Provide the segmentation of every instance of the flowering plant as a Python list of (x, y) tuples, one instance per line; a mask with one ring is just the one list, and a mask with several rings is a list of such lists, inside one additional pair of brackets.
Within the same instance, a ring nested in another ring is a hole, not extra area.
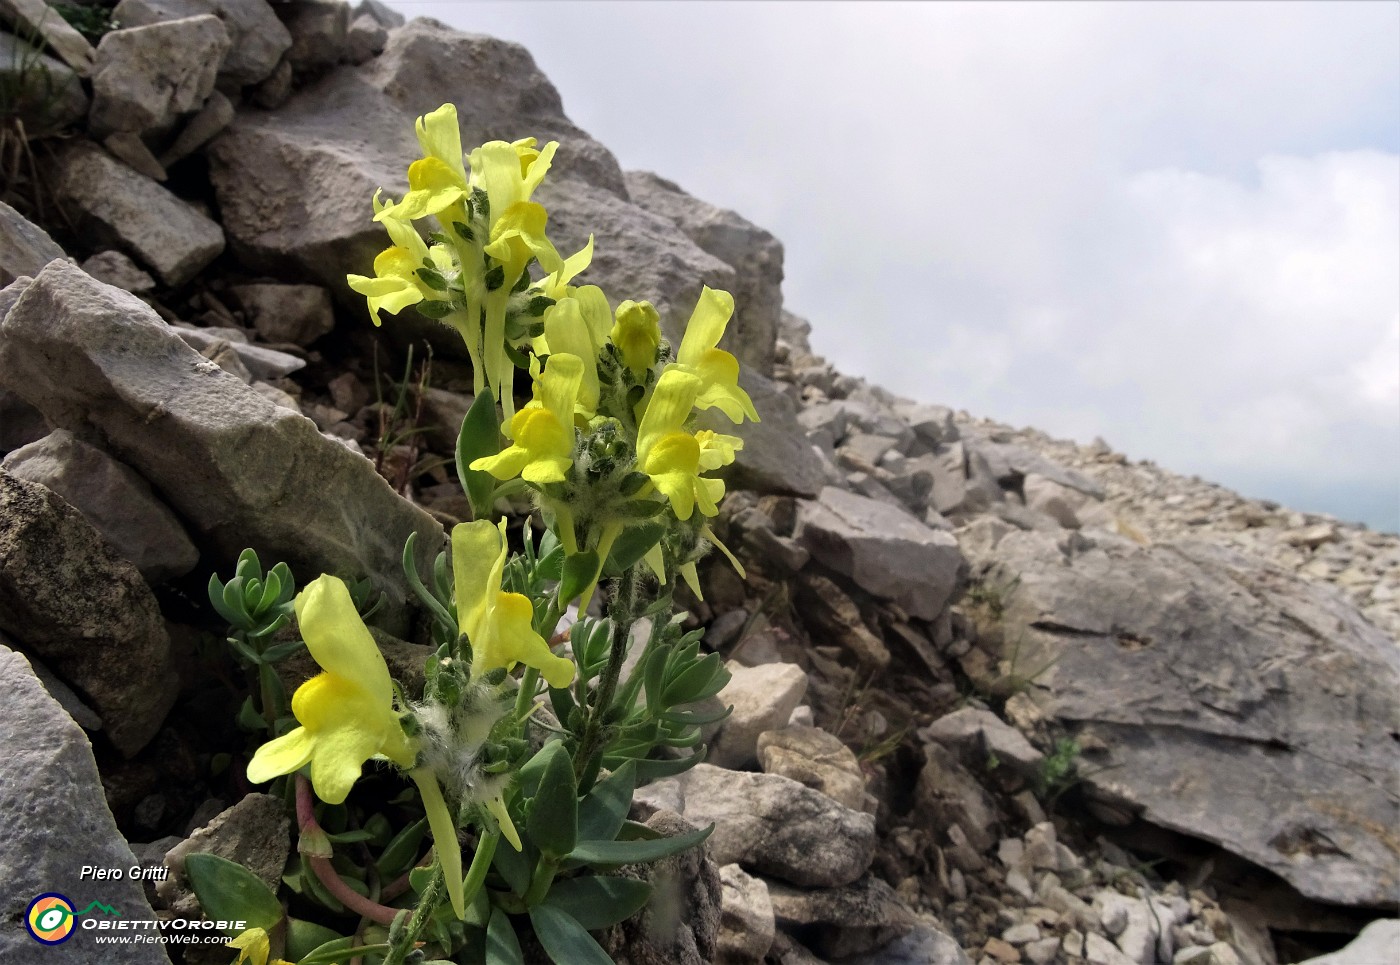
[[(658, 311), (646, 301), (613, 302), (596, 286), (574, 284), (592, 260), (593, 241), (564, 258), (548, 238), (548, 212), (534, 198), (559, 145), (492, 141), (463, 155), (455, 107), (447, 104), (416, 122), (422, 156), (408, 167), (408, 190), (398, 201), (373, 198), (374, 215), (392, 242), (374, 260), (373, 275), (350, 275), (350, 288), (365, 296), (373, 323), (410, 307), (458, 332), (473, 366), (475, 399), (458, 433), (455, 466), (476, 518), (455, 527), (429, 578), (415, 570), (412, 538), (404, 552), (405, 580), (430, 615), (433, 645), (421, 694), (407, 694), (394, 679), (365, 618), (363, 586), (322, 574), (296, 594), (285, 565), (263, 574), (250, 550), (228, 584), (211, 579), (211, 598), (233, 628), (233, 647), (258, 672), (258, 700), (250, 697), (241, 720), (271, 737), (253, 755), (246, 774), (255, 785), (282, 779), (298, 818), (300, 862), (286, 878), (301, 907), (318, 906), (337, 930), (292, 916), (261, 882), (222, 859), (192, 860), (190, 876), (206, 908), (248, 893), (240, 916), (251, 926), (233, 940), (241, 962), (379, 960), (523, 961), (521, 935), (559, 963), (610, 961), (591, 933), (631, 917), (650, 899), (648, 882), (611, 873), (697, 845), (711, 829), (668, 839), (627, 819), (635, 787), (652, 778), (681, 772), (704, 758), (699, 728), (726, 715), (701, 709), (729, 680), (718, 655), (700, 652), (700, 631), (684, 632), (672, 598), (677, 577), (700, 596), (695, 564), (713, 545), (744, 571), (710, 528), (726, 486), (709, 474), (733, 461), (742, 439), (695, 425), (697, 412), (714, 408), (734, 423), (758, 419), (732, 354), (718, 347), (735, 306), (729, 294), (704, 288), (677, 348), (663, 338)], [(288, 704), (271, 666), (299, 645), (267, 642), (291, 617), (321, 672), (299, 686)], [(389, 817), (347, 800), (371, 761), (407, 777)], [(545, 525), (538, 539), (526, 528), (515, 552), (498, 503), (528, 491)], [(531, 399), (517, 410), (513, 385), (518, 369), (531, 380)], [(586, 615), (596, 595), (607, 600), (598, 619)], [(431, 858), (419, 859), (425, 835), (431, 838)]]

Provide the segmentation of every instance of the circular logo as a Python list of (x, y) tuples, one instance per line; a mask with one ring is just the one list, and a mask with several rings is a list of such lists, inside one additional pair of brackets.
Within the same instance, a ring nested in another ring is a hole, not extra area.
[(60, 893), (46, 893), (35, 898), (28, 907), (25, 918), (25, 924), (28, 931), (35, 940), (46, 945), (57, 945), (67, 940), (72, 935), (74, 928), (74, 909), (68, 898)]

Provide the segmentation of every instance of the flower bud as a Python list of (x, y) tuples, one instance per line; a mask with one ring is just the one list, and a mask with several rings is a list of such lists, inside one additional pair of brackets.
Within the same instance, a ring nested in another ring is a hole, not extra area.
[(637, 375), (645, 373), (656, 362), (656, 354), (661, 338), (658, 313), (649, 302), (636, 302), (629, 300), (621, 303), (617, 309), (615, 324), (610, 334), (611, 341), (621, 352), (626, 366)]

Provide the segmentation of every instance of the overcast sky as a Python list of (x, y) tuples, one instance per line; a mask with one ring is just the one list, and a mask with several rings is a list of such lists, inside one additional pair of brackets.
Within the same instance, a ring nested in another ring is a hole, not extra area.
[(779, 236), (786, 248), (785, 304), (813, 324), (813, 347), (839, 367), (906, 395), (1087, 442), (1098, 434), (1120, 451), (1292, 506), (1396, 531), (1400, 522), (1400, 5), (1392, 2), (1109, 3), (510, 3), (392, 0), (398, 10), (523, 43), (560, 91), (569, 117), (616, 153), (624, 167), (654, 170), (702, 198), (733, 209)]

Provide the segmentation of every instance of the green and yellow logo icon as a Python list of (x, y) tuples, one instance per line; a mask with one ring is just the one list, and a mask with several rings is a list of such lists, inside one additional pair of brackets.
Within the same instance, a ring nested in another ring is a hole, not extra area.
[(45, 945), (57, 945), (71, 937), (75, 927), (75, 916), (72, 904), (66, 896), (58, 893), (46, 893), (35, 898), (28, 907), (25, 918), (25, 924), (28, 931), (35, 940)]

